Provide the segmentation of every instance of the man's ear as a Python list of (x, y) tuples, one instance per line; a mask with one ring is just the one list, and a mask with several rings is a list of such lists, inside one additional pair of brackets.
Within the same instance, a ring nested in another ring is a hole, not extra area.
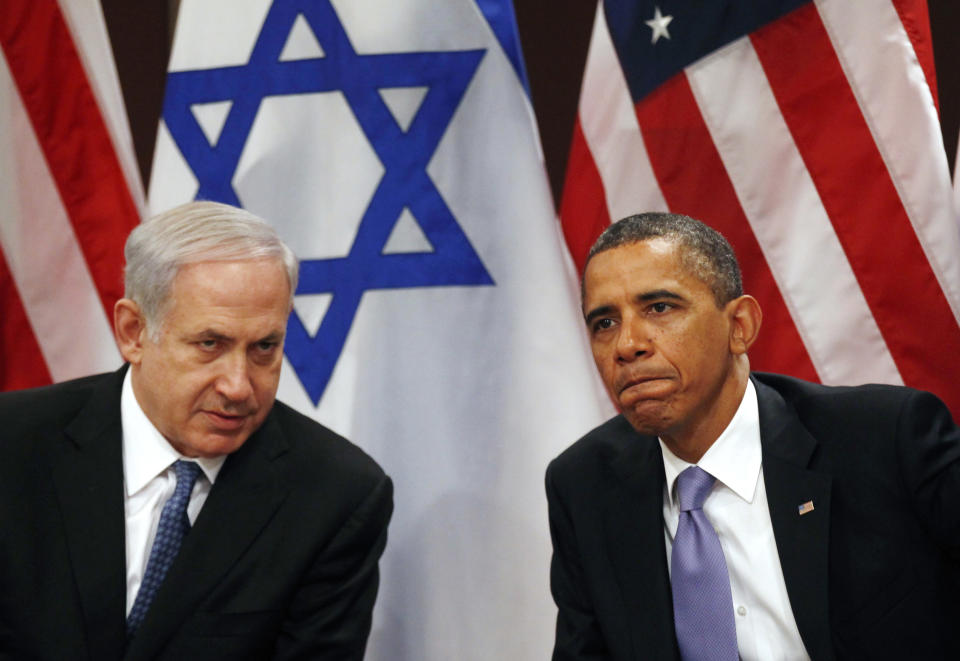
[(140, 309), (139, 305), (132, 300), (124, 298), (117, 301), (114, 308), (114, 331), (117, 344), (121, 354), (125, 360), (133, 365), (139, 365), (142, 357), (143, 343), (146, 337), (146, 321)]
[(748, 295), (743, 295), (729, 302), (726, 307), (730, 322), (730, 351), (735, 355), (744, 355), (757, 338), (762, 321), (762, 312), (756, 299)]

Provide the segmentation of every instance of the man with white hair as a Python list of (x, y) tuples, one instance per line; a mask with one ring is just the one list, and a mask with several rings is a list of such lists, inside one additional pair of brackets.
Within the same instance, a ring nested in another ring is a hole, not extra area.
[(392, 483), (372, 459), (343, 438), (275, 400), (282, 363), (285, 329), (297, 280), (297, 260), (269, 225), (240, 208), (200, 201), (170, 210), (136, 227), (126, 244), (125, 296), (114, 309), (115, 337), (126, 364), (117, 372), (0, 396), (0, 659), (230, 659), (293, 658), (362, 659), (378, 584), (378, 560), (384, 549), (392, 504)]

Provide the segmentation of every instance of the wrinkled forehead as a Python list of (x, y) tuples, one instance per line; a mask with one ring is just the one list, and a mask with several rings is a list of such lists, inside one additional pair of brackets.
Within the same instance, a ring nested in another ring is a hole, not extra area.
[(692, 250), (673, 238), (660, 236), (647, 239), (620, 244), (595, 253), (585, 265), (581, 280), (581, 300), (585, 299), (588, 293), (588, 288), (614, 277), (636, 277), (641, 273), (650, 276), (658, 274), (673, 277), (684, 275), (700, 279), (693, 264), (697, 259)]
[(290, 283), (284, 264), (278, 259), (268, 257), (248, 260), (219, 260), (190, 262), (181, 265), (173, 278), (164, 303), (161, 320), (165, 319), (174, 312), (199, 316), (211, 310), (230, 308), (252, 312), (260, 310), (283, 310), (284, 314), (290, 313)]

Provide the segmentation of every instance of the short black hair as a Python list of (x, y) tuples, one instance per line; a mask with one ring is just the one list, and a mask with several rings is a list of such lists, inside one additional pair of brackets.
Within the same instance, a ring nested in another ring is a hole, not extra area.
[[(733, 249), (722, 235), (702, 222), (684, 215), (660, 212), (647, 212), (626, 217), (610, 225), (598, 238), (589, 251), (584, 268), (596, 254), (621, 246), (640, 242), (655, 238), (663, 238), (680, 246), (681, 261), (686, 268), (710, 288), (719, 308), (743, 294), (741, 272)], [(583, 277), (580, 285), (583, 292)]]

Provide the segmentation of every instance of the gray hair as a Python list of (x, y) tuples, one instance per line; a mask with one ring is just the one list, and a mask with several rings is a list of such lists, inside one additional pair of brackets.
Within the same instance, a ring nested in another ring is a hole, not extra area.
[(298, 281), (298, 262), (290, 248), (283, 243), (274, 229), (263, 220), (244, 209), (209, 201), (197, 201), (181, 205), (151, 218), (136, 227), (128, 237), (125, 248), (125, 296), (138, 304), (146, 320), (148, 330), (156, 337), (168, 304), (173, 280), (183, 265), (208, 261), (232, 261), (271, 258), (279, 259), (285, 268), (290, 286), (291, 303)]
[(680, 259), (685, 268), (709, 287), (719, 308), (743, 294), (742, 277), (734, 251), (728, 242), (720, 233), (698, 220), (679, 214), (656, 212), (649, 212), (626, 217), (611, 225), (603, 232), (590, 249), (586, 264), (597, 254), (624, 245), (636, 243), (655, 238), (662, 238), (673, 242), (680, 247)]

